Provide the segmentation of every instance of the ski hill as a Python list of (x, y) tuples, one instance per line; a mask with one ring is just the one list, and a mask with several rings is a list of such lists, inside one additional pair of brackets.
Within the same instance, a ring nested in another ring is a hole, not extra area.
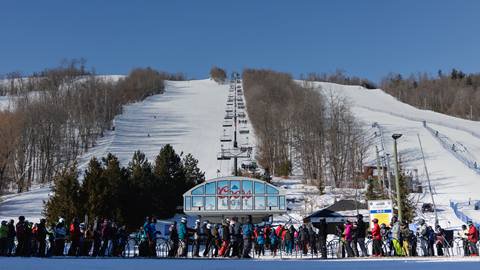
[[(177, 153), (191, 153), (199, 162), (200, 169), (204, 171), (207, 178), (212, 178), (218, 175), (231, 175), (231, 169), (227, 165), (221, 166), (217, 158), (217, 153), (221, 148), (222, 125), (224, 121), (225, 105), (229, 91), (229, 84), (221, 85), (211, 80), (205, 80), (179, 81), (167, 81), (165, 93), (148, 97), (144, 101), (124, 106), (123, 114), (117, 116), (114, 120), (114, 129), (98, 140), (96, 146), (79, 158), (79, 166), (80, 172), (85, 169), (89, 161), (93, 156), (101, 158), (110, 152), (116, 155), (123, 166), (127, 166), (134, 152), (139, 150), (145, 153), (150, 162), (154, 162), (154, 158), (165, 144), (171, 144)], [(16, 218), (20, 215), (25, 215), (29, 220), (34, 221), (40, 219), (44, 201), (48, 198), (50, 191), (49, 185), (42, 187), (32, 187), (31, 191), (20, 194), (3, 196), (0, 206), (0, 220)], [(7, 105), (9, 101), (3, 100), (3, 104)]]
[[(435, 201), (437, 205), (440, 225), (447, 228), (459, 226), (463, 223), (455, 214), (450, 206), (450, 201), (461, 202), (480, 199), (480, 172), (468, 163), (480, 165), (480, 122), (465, 120), (426, 110), (421, 110), (399, 101), (392, 96), (379, 89), (369, 90), (359, 86), (349, 86), (319, 82), (313, 84), (317, 90), (327, 93), (331, 92), (345, 97), (351, 102), (353, 114), (364, 123), (365, 129), (373, 139), (372, 146), (377, 146), (382, 154), (390, 154), (392, 167), (394, 163), (393, 154), (393, 143), (392, 134), (399, 133), (404, 134), (398, 141), (399, 156), (405, 169), (418, 170), (418, 176), (423, 186), (423, 193), (414, 198), (420, 206), (422, 202), (431, 203), (431, 197), (428, 191), (427, 180), (418, 138), (419, 135), (423, 147), (427, 168), (430, 178)], [(426, 215), (418, 214), (433, 224), (434, 218), (432, 214)], [(480, 214), (469, 211), (475, 221), (480, 221)], [(374, 156), (375, 150), (373, 149), (370, 154)]]

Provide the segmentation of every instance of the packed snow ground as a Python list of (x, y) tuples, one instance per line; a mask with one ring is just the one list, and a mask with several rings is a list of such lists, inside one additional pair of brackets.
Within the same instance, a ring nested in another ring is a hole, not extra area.
[(48, 259), (30, 258), (0, 258), (0, 263), (4, 269), (13, 270), (31, 270), (29, 269), (41, 270), (45, 269), (52, 270), (76, 269), (74, 270), (93, 269), (99, 270), (106, 269), (114, 269), (118, 270), (129, 269), (172, 269), (195, 270), (217, 270), (234, 269), (265, 270), (269, 269), (284, 270), (300, 269), (304, 270), (317, 269), (354, 270), (369, 270), (373, 267), (376, 269), (400, 269), (423, 270), (427, 269), (446, 270), (454, 268), (465, 270), (477, 270), (480, 260), (468, 258), (466, 259), (460, 258), (450, 259), (430, 258), (424, 259), (420, 258), (410, 259), (403, 258), (395, 259), (359, 259), (337, 260), (297, 260), (293, 259), (281, 260), (246, 260), (224, 259), (178, 259), (174, 260), (166, 259), (80, 259), (63, 258), (59, 259), (52, 258)]
[[(168, 143), (172, 145), (177, 153), (190, 153), (199, 160), (199, 168), (204, 171), (207, 178), (216, 177), (219, 164), (216, 158), (216, 153), (220, 148), (220, 139), (224, 113), (224, 105), (227, 99), (228, 91), (228, 85), (220, 85), (208, 79), (206, 80), (184, 81), (175, 82), (171, 81), (166, 82), (166, 89), (164, 94), (151, 96), (141, 102), (135, 103), (124, 107), (124, 112), (114, 119), (115, 130), (108, 133), (97, 141), (96, 146), (80, 158), (79, 165), (80, 170), (84, 170), (92, 156), (102, 157), (110, 152), (117, 155), (122, 165), (127, 166), (135, 150), (142, 150), (152, 163), (162, 147)], [(0, 220), (16, 218), (20, 215), (25, 215), (31, 222), (40, 219), (43, 206), (43, 201), (47, 199), (50, 191), (50, 187), (43, 187), (21, 194), (4, 196), (0, 206)], [(227, 175), (231, 174), (231, 168), (224, 166), (219, 175)]]

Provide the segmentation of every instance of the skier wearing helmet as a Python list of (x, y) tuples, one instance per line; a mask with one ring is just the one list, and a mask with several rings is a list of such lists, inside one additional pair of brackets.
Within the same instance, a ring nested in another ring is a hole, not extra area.
[(423, 256), (428, 256), (428, 227), (424, 219), (420, 219), (419, 222), (420, 228), (418, 233), (420, 238), (420, 243), (423, 254)]
[(179, 241), (178, 256), (182, 257), (186, 257), (187, 256), (188, 246), (188, 242), (187, 227), (186, 222), (187, 224), (187, 220), (185, 217), (181, 217), (181, 222), (179, 226), (178, 235)]
[(478, 249), (476, 245), (478, 241), (479, 236), (477, 228), (475, 226), (472, 221), (468, 221), (468, 226), (469, 228), (467, 236), (468, 236), (468, 240), (470, 248), (470, 255), (473, 256), (479, 256), (478, 251)]
[(59, 218), (59, 220), (54, 229), (54, 235), (55, 239), (54, 246), (54, 256), (62, 256), (64, 255), (64, 251), (66, 234), (65, 220), (63, 218)]
[(382, 238), (380, 232), (380, 227), (378, 224), (378, 219), (374, 218), (372, 221), (374, 225), (373, 224), (372, 234), (373, 246), (373, 250), (372, 254), (377, 257), (382, 255)]

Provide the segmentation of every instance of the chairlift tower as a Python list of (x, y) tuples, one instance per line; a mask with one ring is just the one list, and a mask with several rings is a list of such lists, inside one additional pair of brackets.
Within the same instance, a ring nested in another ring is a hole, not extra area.
[[(217, 160), (231, 160), (233, 157), (234, 163), (234, 175), (238, 177), (238, 158), (251, 158), (251, 149), (246, 149), (238, 148), (237, 135), (238, 128), (237, 119), (237, 99), (235, 96), (233, 99), (234, 102), (233, 107), (233, 130), (234, 134), (233, 139), (233, 148), (229, 149), (223, 149), (223, 145), (221, 151), (217, 156)], [(237, 90), (237, 82), (239, 78), (239, 74), (235, 72), (232, 73), (233, 85), (233, 89)]]

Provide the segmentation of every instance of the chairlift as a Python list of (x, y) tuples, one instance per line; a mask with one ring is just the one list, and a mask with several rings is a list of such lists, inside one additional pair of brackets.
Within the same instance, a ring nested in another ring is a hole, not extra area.
[(246, 143), (244, 145), (243, 143), (240, 147), (241, 152), (243, 152), (252, 151), (253, 147), (250, 144)]
[(252, 171), (256, 170), (258, 166), (257, 166), (256, 162), (251, 159), (246, 160), (242, 161), (241, 165), (242, 169), (248, 170), (252, 170)]
[(217, 160), (229, 160), (232, 158), (229, 156), (224, 155), (224, 154), (223, 152), (219, 152), (217, 155)]
[[(232, 140), (231, 136), (227, 135), (226, 133), (226, 129), (224, 129), (224, 132), (220, 139), (221, 142), (231, 142)], [(223, 144), (222, 147), (223, 149)]]
[(232, 121), (224, 121), (222, 126), (225, 127), (232, 127), (233, 125)]
[(241, 134), (249, 134), (249, 129), (245, 128), (244, 129), (240, 129), (239, 132)]

